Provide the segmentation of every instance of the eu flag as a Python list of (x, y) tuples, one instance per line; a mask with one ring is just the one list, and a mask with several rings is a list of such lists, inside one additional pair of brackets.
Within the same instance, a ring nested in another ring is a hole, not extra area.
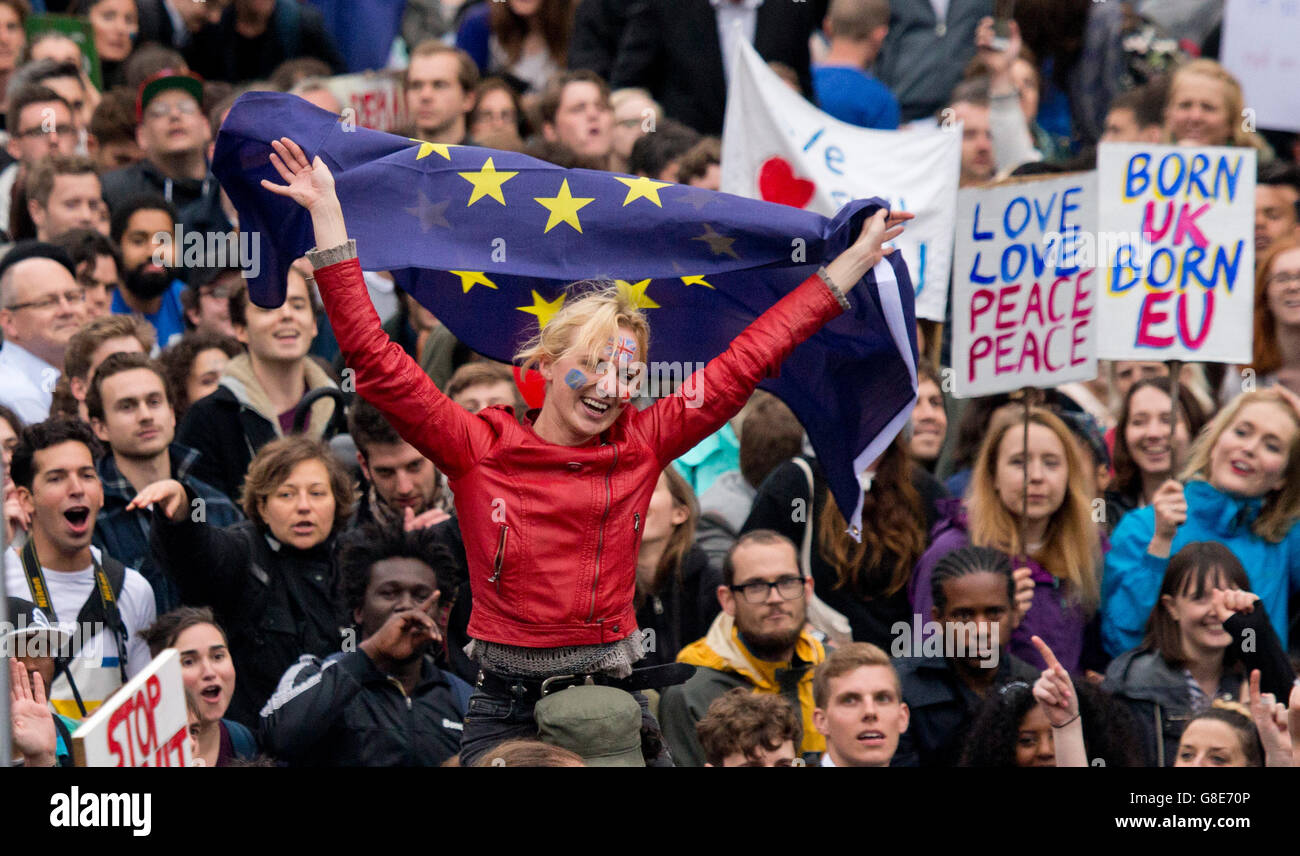
[[(267, 307), (283, 302), (288, 265), (314, 245), (309, 214), (295, 203), (260, 188), (260, 179), (282, 183), (269, 161), (270, 140), (286, 136), (298, 143), (310, 160), (319, 155), (335, 176), (337, 191), (364, 270), (392, 270), (399, 285), (437, 316), (462, 343), (503, 363), (563, 305), (567, 284), (586, 279), (613, 279), (646, 314), (651, 326), (651, 364), (706, 362), (721, 353), (750, 322), (857, 239), (863, 222), (885, 204), (879, 199), (852, 202), (831, 219), (795, 208), (650, 179), (555, 166), (517, 153), (423, 142), (357, 127), (292, 95), (255, 92), (240, 97), (220, 130), (212, 168), (238, 210), (241, 231), (259, 233), (260, 267), (249, 280), (252, 301)], [(780, 375), (760, 384), (790, 406), (808, 433), (840, 509), (851, 509), (851, 531), (862, 524), (860, 474), (890, 443), (910, 415), (916, 393), (913, 288), (905, 265), (895, 252), (856, 284), (843, 283), (853, 308), (827, 324), (786, 359)]]

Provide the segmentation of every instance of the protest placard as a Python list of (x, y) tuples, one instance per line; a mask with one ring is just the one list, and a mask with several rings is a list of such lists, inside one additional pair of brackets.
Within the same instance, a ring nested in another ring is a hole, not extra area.
[(737, 42), (738, 59), (730, 75), (721, 162), (721, 191), (786, 204), (831, 216), (852, 199), (882, 197), (893, 209), (913, 212), (916, 216), (896, 243), (914, 283), (916, 317), (940, 321), (944, 320), (951, 263), (955, 205), (960, 166), (961, 129), (932, 127), (900, 131), (871, 131), (839, 121), (815, 107), (783, 82), (744, 39)]
[(79, 726), (72, 736), (74, 761), (80, 767), (140, 767), (189, 766), (192, 759), (187, 725), (188, 721), (179, 653), (176, 649), (167, 649), (120, 689)]
[(1254, 149), (1117, 143), (1101, 145), (1098, 165), (1099, 227), (1112, 237), (1099, 252), (1098, 356), (1104, 359), (1249, 363), (1252, 356), (1254, 292), (1254, 206), (1256, 155)]
[(344, 121), (353, 121), (356, 126), (389, 132), (398, 131), (407, 122), (405, 104), (400, 80), (391, 72), (366, 72), (328, 77), (328, 88), (339, 101)]
[(954, 372), (953, 393), (958, 397), (982, 396), (1025, 387), (1046, 387), (1096, 377), (1096, 263), (1088, 245), (1096, 230), (1096, 172), (991, 187), (964, 189), (958, 194), (956, 243), (954, 252), (952, 358)]
[(1229, 121), (1250, 121), (1255, 127), (1300, 132), (1300, 88), (1296, 84), (1300, 63), (1296, 48), (1300, 43), (1300, 3), (1295, 0), (1250, 0), (1225, 4), (1221, 53), (1221, 63), (1239, 79), (1245, 98), (1244, 116), (1228, 117)]

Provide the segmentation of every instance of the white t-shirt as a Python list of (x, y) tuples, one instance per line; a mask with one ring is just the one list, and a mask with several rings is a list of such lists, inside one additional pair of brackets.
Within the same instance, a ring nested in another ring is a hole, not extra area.
[[(42, 568), (51, 601), (61, 626), (74, 634), (72, 644), (80, 647), (69, 666), (88, 715), (122, 685), (116, 636), (108, 628), (88, 639), (91, 629), (78, 635), (76, 620), (84, 604), (95, 592), (93, 565), (78, 571), (60, 571)], [(128, 567), (117, 605), (129, 637), (127, 671), (128, 677), (134, 676), (151, 661), (147, 644), (136, 633), (156, 620), (155, 600), (151, 585), (136, 571)], [(3, 554), (7, 591), (12, 596), (34, 600), (17, 551), (12, 547)], [(60, 675), (50, 689), (49, 698), (56, 712), (75, 719), (82, 719), (66, 676)], [(92, 545), (91, 550), (96, 559), (102, 561), (102, 553)]]

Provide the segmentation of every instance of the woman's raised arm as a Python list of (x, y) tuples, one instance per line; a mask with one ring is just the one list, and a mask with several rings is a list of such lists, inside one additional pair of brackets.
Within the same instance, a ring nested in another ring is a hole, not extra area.
[(287, 185), (277, 185), (266, 179), (261, 180), (262, 187), (275, 194), (290, 198), (311, 213), (317, 249), (324, 249), (345, 244), (348, 239), (341, 206), (336, 192), (334, 179), (328, 168), (318, 156), (309, 163), (304, 152), (293, 140), (286, 137), (271, 142), (273, 150), (270, 161)]
[(279, 185), (264, 179), (261, 185), (270, 192), (290, 198), (310, 212), (317, 249), (307, 256), (319, 267), (316, 276), (321, 295), (348, 368), (355, 372), (357, 393), (384, 413), (398, 433), (452, 479), (469, 469), (491, 447), (493, 432), (481, 421), (447, 398), (401, 347), (385, 334), (363, 282), (360, 268), (350, 244), (333, 176), (319, 156), (310, 162), (300, 147), (287, 137), (272, 142), (271, 162), (286, 184)]
[(825, 267), (824, 276), (814, 275), (763, 313), (733, 340), (729, 348), (684, 382), (681, 389), (647, 409), (650, 441), (665, 465), (708, 436), (739, 411), (762, 379), (776, 375), (782, 362), (801, 343), (849, 306), (845, 292), (895, 248), (883, 246), (903, 233), (903, 223), (915, 215), (904, 212), (886, 212), (883, 208), (865, 222), (858, 240)]

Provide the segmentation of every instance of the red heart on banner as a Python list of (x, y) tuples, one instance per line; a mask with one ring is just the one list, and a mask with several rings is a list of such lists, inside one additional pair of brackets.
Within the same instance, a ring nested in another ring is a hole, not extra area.
[(761, 198), (766, 201), (789, 205), (803, 209), (812, 198), (816, 189), (814, 182), (796, 176), (790, 163), (781, 157), (772, 157), (765, 161), (760, 168), (758, 178), (758, 186)]

